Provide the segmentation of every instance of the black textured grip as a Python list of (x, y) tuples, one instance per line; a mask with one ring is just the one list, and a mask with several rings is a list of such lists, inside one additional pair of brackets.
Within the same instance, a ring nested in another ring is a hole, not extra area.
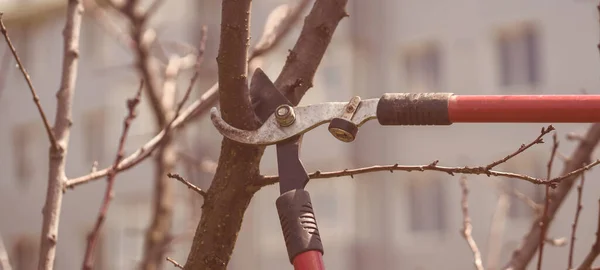
[(312, 250), (317, 250), (323, 254), (324, 251), (311, 202), (309, 194), (305, 189), (296, 189), (284, 193), (276, 200), (276, 204), (282, 229), (283, 235), (285, 241), (290, 262), (293, 263), (293, 259), (301, 253)]
[(450, 93), (386, 93), (379, 100), (376, 113), (378, 121), (382, 125), (449, 125), (453, 123), (449, 120), (448, 104), (449, 98), (454, 94)]

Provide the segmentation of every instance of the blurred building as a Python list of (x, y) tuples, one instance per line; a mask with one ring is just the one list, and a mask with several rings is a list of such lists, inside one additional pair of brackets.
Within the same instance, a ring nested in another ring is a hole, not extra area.
[[(350, 18), (342, 20), (303, 104), (327, 101), (347, 101), (354, 95), (374, 99), (386, 92), (452, 92), (458, 94), (556, 94), (592, 92), (600, 85), (598, 49), (598, 17), (595, 3), (588, 1), (471, 1), (349, 1)], [(471, 269), (473, 256), (459, 231), (462, 226), (458, 177), (439, 173), (386, 172), (309, 182), (309, 186), (326, 251), (325, 259), (328, 269)], [(380, 164), (427, 164), (435, 160), (446, 166), (484, 165), (500, 158), (537, 136), (543, 124), (455, 125), (448, 127), (381, 127), (374, 123), (364, 124), (354, 144), (339, 143), (322, 127), (304, 135), (302, 158), (307, 170), (332, 170)], [(5, 44), (0, 42), (0, 150), (0, 231), (16, 269), (35, 269), (30, 258), (36, 258), (47, 178), (47, 138), (30, 94)], [(125, 99), (133, 96), (138, 83), (130, 51), (87, 14), (82, 31), (80, 65), (74, 104), (74, 121), (66, 171), (70, 179), (88, 173), (96, 161), (99, 169), (111, 165), (126, 110)], [(0, 4), (9, 32), (32, 79), (47, 115), (53, 121), (62, 55), (62, 29), (64, 25), (64, 1), (34, 0)], [(152, 163), (147, 161), (117, 176), (116, 193), (102, 236), (99, 269), (132, 269), (141, 256), (144, 233), (151, 215)], [(503, 266), (532, 222), (532, 211), (526, 204), (510, 195), (501, 242), (491, 241), (489, 233), (500, 192), (496, 186), (500, 181), (540, 202), (543, 197), (543, 188), (504, 179), (470, 176), (470, 216), (485, 265), (492, 260)], [(198, 96), (215, 81), (220, 6), (218, 1), (167, 1), (152, 22), (167, 53), (181, 53), (178, 43), (197, 44), (199, 37), (198, 25), (209, 26), (207, 50), (201, 78), (194, 95)], [(249, 207), (229, 269), (290, 269), (274, 203), (279, 191), (275, 185), (261, 189)], [(56, 269), (79, 269), (84, 254), (85, 238), (93, 224), (105, 186), (104, 179), (69, 190), (64, 197), (59, 236)], [(216, 159), (221, 139), (207, 118), (188, 126), (178, 142), (181, 155)], [(597, 172), (588, 173), (584, 197), (584, 208), (579, 224), (575, 261), (580, 262), (592, 245), (596, 226), (598, 190)], [(179, 237), (168, 256), (185, 263), (191, 238), (198, 216), (190, 214), (190, 191), (176, 183), (178, 195), (173, 233)], [(536, 146), (501, 168), (544, 178), (550, 144)], [(128, 138), (127, 153), (133, 152), (153, 136), (155, 129), (149, 107), (143, 103)], [(288, 38), (260, 64), (272, 79), (276, 78), (301, 28), (297, 26)], [(574, 191), (565, 203), (550, 230), (550, 237), (569, 237), (575, 206)], [(270, 10), (286, 0), (265, 0), (253, 2), (252, 36), (255, 43)], [(564, 247), (547, 247), (543, 269), (565, 269), (568, 250)], [(275, 152), (270, 146), (260, 166), (264, 174), (276, 174)], [(183, 162), (178, 170), (185, 175), (192, 175), (199, 186), (208, 187), (210, 174), (189, 172)], [(588, 125), (556, 124), (561, 139), (568, 132), (584, 132)], [(562, 140), (560, 152), (569, 155), (575, 143)], [(179, 81), (186, 86), (192, 73), (184, 71)], [(563, 169), (557, 160), (554, 174)]]

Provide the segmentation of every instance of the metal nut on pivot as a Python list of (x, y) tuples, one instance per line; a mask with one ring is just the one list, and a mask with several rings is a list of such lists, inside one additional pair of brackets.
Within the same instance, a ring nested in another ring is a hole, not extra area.
[(275, 117), (277, 122), (280, 126), (285, 127), (289, 126), (294, 123), (295, 119), (295, 115), (294, 111), (292, 107), (286, 104), (277, 107), (275, 111)]

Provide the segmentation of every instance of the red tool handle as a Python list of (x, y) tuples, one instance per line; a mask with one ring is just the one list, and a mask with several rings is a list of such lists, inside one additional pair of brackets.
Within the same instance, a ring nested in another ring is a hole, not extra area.
[(600, 95), (504, 95), (494, 95), (482, 96), (466, 95), (462, 96), (459, 95), (455, 96), (451, 96), (448, 103), (449, 120), (454, 123), (467, 122), (491, 123), (495, 122), (564, 123), (589, 123), (600, 122)]
[(312, 251), (307, 251), (297, 255), (293, 260), (294, 270), (325, 270), (324, 262), (323, 261), (321, 252), (314, 250), (310, 250)]
[(453, 123), (593, 123), (600, 122), (600, 95), (454, 95), (450, 93), (389, 93), (382, 96), (377, 106), (377, 119), (381, 125), (449, 125)]

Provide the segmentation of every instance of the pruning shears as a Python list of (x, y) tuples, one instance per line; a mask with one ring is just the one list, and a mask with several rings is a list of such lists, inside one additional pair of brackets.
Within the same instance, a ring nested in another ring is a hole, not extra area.
[(252, 82), (258, 90), (252, 93), (252, 101), (255, 114), (264, 123), (257, 130), (249, 131), (238, 129), (225, 122), (217, 108), (211, 108), (211, 119), (213, 124), (222, 135), (240, 143), (256, 145), (276, 145), (278, 169), (281, 196), (275, 201), (289, 258), (295, 270), (325, 270), (322, 258), (324, 251), (309, 193), (304, 188), (308, 182), (309, 177), (299, 157), (300, 146), (303, 134), (321, 125), (328, 123), (328, 129), (333, 136), (342, 142), (351, 142), (355, 140), (360, 126), (370, 120), (377, 119), (380, 125), (450, 125), (454, 123), (593, 123), (600, 122), (600, 95), (456, 95), (452, 93), (387, 93), (379, 98), (361, 100), (357, 95), (347, 102), (329, 102), (295, 107), (274, 85), (262, 70), (258, 69), (253, 73)]

